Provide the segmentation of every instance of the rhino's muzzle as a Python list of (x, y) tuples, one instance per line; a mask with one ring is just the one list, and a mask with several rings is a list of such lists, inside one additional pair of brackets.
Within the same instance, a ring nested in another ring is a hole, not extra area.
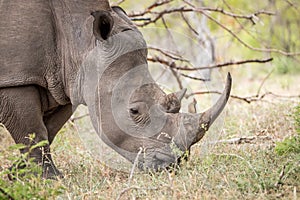
[(205, 134), (205, 133), (220, 114), (224, 108), (229, 98), (230, 94), (232, 81), (230, 73), (228, 73), (227, 78), (226, 85), (224, 90), (222, 94), (218, 100), (211, 108), (206, 111), (202, 113), (196, 114), (186, 113), (168, 114), (168, 118), (165, 126), (161, 133), (156, 137), (168, 144), (147, 152), (147, 149), (144, 154), (147, 155), (148, 159), (143, 159), (144, 168), (157, 170), (163, 168), (165, 168), (180, 161), (182, 157), (186, 157), (189, 152), (190, 147), (194, 144), (198, 142)]

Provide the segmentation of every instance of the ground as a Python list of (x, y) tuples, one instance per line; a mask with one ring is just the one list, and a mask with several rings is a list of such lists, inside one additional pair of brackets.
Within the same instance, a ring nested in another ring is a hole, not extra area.
[[(0, 171), (1, 181), (0, 188), (16, 199), (134, 199), (296, 199), (300, 199), (300, 154), (292, 153), (281, 156), (276, 153), (274, 149), (277, 143), (296, 134), (294, 119), (292, 114), (299, 103), (299, 98), (288, 98), (270, 95), (262, 100), (250, 103), (232, 98), (226, 108), (226, 113), (224, 117), (224, 125), (221, 129), (219, 137), (215, 137), (219, 142), (215, 141), (206, 148), (201, 141), (193, 147), (190, 159), (174, 172), (145, 173), (137, 171), (131, 176), (129, 172), (119, 171), (109, 167), (93, 157), (84, 146), (77, 132), (76, 126), (69, 121), (59, 133), (52, 146), (55, 161), (58, 167), (65, 175), (64, 179), (55, 181), (51, 180), (46, 181), (29, 175), (12, 182), (8, 181), (5, 171), (19, 155), (18, 151), (10, 148), (14, 143), (4, 128), (0, 128)], [(283, 75), (274, 73), (266, 82), (262, 92), (271, 91), (278, 95), (299, 95), (300, 89), (300, 75)], [(251, 77), (243, 81), (243, 85), (253, 85), (252, 89), (242, 90), (242, 85), (238, 83), (233, 72), (233, 94), (241, 94), (241, 96), (255, 93), (263, 78), (253, 81)], [(0, 198), (9, 198), (0, 192)], [(208, 132), (208, 136), (214, 132)]]

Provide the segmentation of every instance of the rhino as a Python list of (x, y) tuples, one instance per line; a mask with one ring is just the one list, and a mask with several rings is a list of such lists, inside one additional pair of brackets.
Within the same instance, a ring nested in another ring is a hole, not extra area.
[[(143, 170), (156, 170), (167, 168), (177, 162), (189, 151), (191, 146), (199, 141), (222, 111), (228, 100), (231, 88), (231, 77), (228, 73), (224, 91), (214, 105), (203, 113), (180, 113), (181, 101), (185, 94), (185, 90), (169, 94), (165, 93), (153, 79), (148, 69), (147, 56), (147, 46), (143, 36), (121, 7), (111, 6), (107, 0), (32, 0), (28, 1), (16, 0), (2, 0), (0, 4), (0, 122), (7, 128), (16, 144), (24, 144), (26, 148), (20, 149), (21, 153), (28, 152), (30, 147), (44, 140), (48, 142), (40, 148), (36, 148), (29, 152), (29, 157), (42, 167), (42, 177), (51, 178), (62, 175), (55, 165), (51, 156), (50, 146), (58, 132), (70, 117), (78, 105), (82, 104), (88, 107), (93, 125), (99, 137), (109, 146), (132, 163), (137, 162), (139, 168)], [(34, 138), (28, 139), (31, 133), (35, 134)]]

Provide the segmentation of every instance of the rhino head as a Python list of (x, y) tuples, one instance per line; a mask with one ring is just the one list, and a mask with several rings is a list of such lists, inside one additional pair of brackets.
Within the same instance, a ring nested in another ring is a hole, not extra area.
[(104, 11), (97, 11), (92, 13), (94, 18), (93, 27), (93, 36), (95, 45), (87, 54), (83, 61), (77, 76), (73, 91), (73, 103), (82, 103), (88, 106), (93, 125), (101, 139), (109, 146), (131, 162), (138, 161), (138, 166), (143, 169), (152, 169), (156, 170), (167, 167), (176, 162), (189, 150), (191, 146), (200, 140), (223, 109), (229, 97), (231, 86), (231, 77), (228, 73), (225, 90), (214, 106), (203, 113), (180, 113), (181, 100), (185, 94), (185, 90), (167, 95), (155, 82), (149, 73), (147, 61), (147, 47), (142, 35), (123, 10), (118, 7), (114, 7)]

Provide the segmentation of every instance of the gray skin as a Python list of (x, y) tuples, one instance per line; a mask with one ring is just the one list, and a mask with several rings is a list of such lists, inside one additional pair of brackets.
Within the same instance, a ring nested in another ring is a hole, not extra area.
[[(47, 140), (49, 144), (34, 150), (28, 155), (43, 167), (43, 178), (50, 178), (61, 175), (53, 163), (50, 152), (50, 146), (57, 133), (70, 117), (73, 111), (80, 103), (88, 106), (93, 124), (100, 138), (113, 149), (132, 162), (137, 158), (139, 168), (144, 169), (152, 169), (156, 170), (167, 167), (178, 160), (192, 145), (199, 141), (223, 109), (229, 97), (231, 86), (231, 78), (228, 74), (225, 90), (217, 102), (212, 108), (201, 114), (191, 113), (179, 113), (180, 107), (180, 101), (184, 95), (185, 90), (166, 95), (153, 80), (148, 70), (147, 59), (147, 47), (142, 35), (120, 7), (111, 7), (106, 0), (81, 0), (77, 1), (65, 0), (54, 0), (50, 1), (38, 0), (25, 1), (21, 0), (3, 0), (0, 4), (0, 123), (4, 124), (16, 143), (20, 143), (30, 146), (43, 140)], [(35, 137), (32, 142), (27, 136), (35, 132)], [(28, 152), (27, 147), (20, 152)]]

